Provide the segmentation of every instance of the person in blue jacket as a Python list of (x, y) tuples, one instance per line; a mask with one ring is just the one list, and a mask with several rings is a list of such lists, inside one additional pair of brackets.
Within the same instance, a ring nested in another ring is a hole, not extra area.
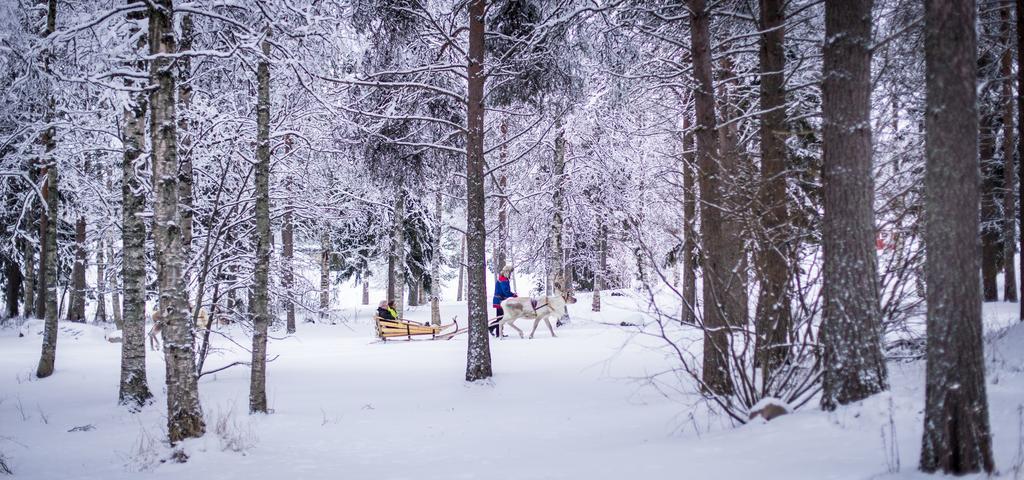
[[(505, 265), (502, 269), (495, 284), (494, 295), (492, 301), (494, 308), (496, 309), (497, 319), (501, 319), (504, 313), (500, 303), (507, 298), (517, 297), (517, 294), (511, 291), (511, 285), (508, 277), (511, 273), (513, 269), (510, 265)], [(499, 334), (499, 326), (496, 324), (488, 329), (496, 338)]]

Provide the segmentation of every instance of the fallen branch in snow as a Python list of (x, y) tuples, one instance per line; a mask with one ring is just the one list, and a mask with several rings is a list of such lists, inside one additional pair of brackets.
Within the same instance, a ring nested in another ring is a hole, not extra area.
[[(221, 371), (226, 370), (232, 367), (242, 365), (251, 366), (251, 362), (243, 361), (236, 361), (224, 366), (208, 371), (203, 372), (199, 374), (198, 379), (205, 375), (216, 373)], [(272, 358), (266, 361), (269, 363), (274, 361), (281, 355), (277, 355)]]

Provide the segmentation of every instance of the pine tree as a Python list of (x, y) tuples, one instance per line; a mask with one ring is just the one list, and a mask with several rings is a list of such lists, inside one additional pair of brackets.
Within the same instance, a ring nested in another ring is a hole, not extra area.
[(822, 105), (824, 116), (823, 172), (824, 212), (822, 231), (824, 263), (823, 281), (824, 309), (820, 337), (823, 351), (821, 408), (829, 410), (867, 397), (887, 389), (886, 369), (881, 348), (880, 305), (874, 240), (871, 124), (870, 120), (872, 0), (827, 0), (825, 6), (825, 36)]
[(920, 469), (926, 472), (940, 471), (957, 475), (980, 471), (993, 472), (993, 464), (985, 384), (979, 280), (978, 207), (979, 202), (977, 150), (977, 123), (975, 2), (967, 0), (926, 0), (925, 7), (926, 102), (925, 242), (927, 246), (925, 270), (927, 289), (926, 401)]

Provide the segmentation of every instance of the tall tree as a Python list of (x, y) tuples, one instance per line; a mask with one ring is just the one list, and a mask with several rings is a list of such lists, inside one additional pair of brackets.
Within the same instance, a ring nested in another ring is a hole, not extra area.
[(825, 23), (824, 72), (822, 91), (823, 127), (823, 165), (824, 216), (822, 221), (824, 309), (820, 337), (823, 349), (822, 407), (827, 410), (866, 398), (887, 388), (887, 374), (881, 347), (880, 306), (876, 261), (873, 209), (872, 150), (870, 121), (872, 0), (825, 0)]
[(80, 215), (76, 221), (75, 228), (75, 257), (72, 269), (71, 282), (71, 300), (68, 312), (68, 320), (75, 322), (85, 322), (86, 280), (85, 276), (86, 270), (87, 255), (86, 246), (86, 220), (84, 215)]
[[(125, 76), (125, 85), (132, 93), (122, 112), (122, 141), (124, 150), (122, 156), (122, 230), (122, 252), (121, 275), (123, 286), (123, 300), (121, 362), (119, 402), (132, 408), (143, 406), (152, 396), (147, 383), (145, 333), (146, 260), (145, 255), (146, 227), (142, 217), (146, 201), (140, 176), (145, 169), (143, 153), (146, 149), (145, 122), (150, 100), (145, 92), (135, 91), (135, 83), (130, 76)], [(145, 11), (128, 12), (128, 19), (131, 24), (130, 37), (137, 38), (136, 51), (140, 56), (148, 42), (148, 30), (144, 30), (141, 24), (146, 17)], [(144, 61), (131, 62), (127, 67), (142, 72), (147, 67)], [(128, 0), (129, 5), (140, 3), (144, 0)]]
[(389, 265), (392, 269), (390, 275), (393, 281), (393, 288), (389, 300), (394, 302), (394, 306), (399, 318), (404, 318), (404, 300), (403, 296), (406, 279), (406, 251), (405, 218), (406, 205), (404, 188), (399, 187), (395, 194), (393, 213), (393, 221)]
[(697, 162), (700, 172), (701, 212), (701, 230), (703, 242), (703, 313), (704, 327), (702, 380), (705, 389), (716, 394), (731, 394), (734, 389), (729, 370), (729, 325), (738, 319), (730, 319), (729, 315), (733, 310), (735, 287), (730, 288), (730, 276), (736, 272), (740, 260), (731, 255), (734, 251), (726, 247), (727, 242), (736, 241), (725, 236), (721, 206), (722, 192), (722, 176), (731, 172), (722, 172), (715, 112), (715, 95), (712, 79), (712, 68), (710, 26), (711, 13), (705, 0), (688, 0), (690, 15), (690, 37), (694, 77), (698, 84), (695, 93)]
[(1000, 63), (1000, 75), (1002, 83), (1002, 127), (1003, 193), (1002, 244), (1003, 248), (1004, 300), (1015, 303), (1018, 299), (1015, 261), (1016, 245), (1016, 222), (1017, 218), (1016, 201), (1014, 193), (1015, 179), (1015, 151), (1013, 89), (1013, 39), (1011, 35), (1012, 23), (1010, 16), (1011, 5), (1005, 5), (1000, 9), (1001, 41), (1003, 48)]
[(469, 332), (468, 336), (466, 381), (474, 381), (489, 378), (492, 374), (488, 332), (487, 284), (486, 271), (486, 245), (484, 175), (484, 86), (486, 78), (484, 71), (485, 34), (484, 27), (486, 0), (471, 0), (468, 7), (469, 19), (469, 44), (467, 68), (467, 121), (466, 146), (467, 225), (466, 237), (468, 294), (467, 301)]
[(440, 277), (442, 236), (443, 234), (443, 211), (442, 194), (439, 188), (435, 193), (435, 207), (434, 216), (433, 255), (431, 259), (430, 276), (431, 283), (430, 288), (431, 322), (434, 325), (441, 325), (440, 302), (441, 279)]
[(179, 200), (177, 127), (175, 112), (175, 78), (170, 57), (177, 52), (173, 19), (174, 15), (173, 0), (155, 0), (149, 4), (149, 54), (153, 59), (150, 63), (150, 129), (155, 203), (154, 207), (153, 234), (157, 263), (157, 282), (159, 294), (159, 311), (164, 325), (161, 331), (163, 337), (166, 368), (167, 414), (169, 441), (173, 444), (188, 438), (203, 436), (205, 427), (198, 395), (197, 377), (190, 311), (186, 297), (183, 270), (186, 252), (183, 242), (179, 213)]
[(925, 226), (927, 302), (927, 332), (926, 401), (920, 469), (926, 472), (961, 474), (983, 470), (991, 474), (993, 467), (985, 384), (980, 293), (978, 288), (980, 263), (978, 236), (979, 179), (977, 122), (975, 2), (968, 0), (926, 0), (925, 4), (926, 118)]
[(683, 208), (684, 220), (682, 270), (682, 299), (683, 303), (681, 320), (685, 323), (692, 324), (697, 324), (697, 306), (696, 296), (697, 270), (699, 262), (698, 251), (698, 240), (696, 216), (697, 212), (697, 192), (695, 183), (696, 155), (696, 148), (694, 136), (690, 128), (692, 122), (688, 113), (684, 116), (683, 157)]
[[(295, 303), (293, 299), (294, 291), (294, 215), (291, 195), (292, 183), (290, 175), (286, 181), (287, 200), (282, 218), (282, 283), (284, 291), (284, 301), (286, 313), (286, 333), (296, 333)], [(290, 136), (286, 140), (286, 144), (290, 142)]]
[(758, 361), (766, 373), (764, 378), (769, 379), (773, 370), (785, 361), (791, 323), (789, 289), (789, 249), (786, 160), (786, 107), (784, 38), (785, 2), (781, 0), (760, 0), (760, 7), (760, 105), (761, 109), (760, 136), (761, 163), (759, 201), (762, 231), (757, 254), (757, 272), (760, 288), (755, 321)]
[[(42, 136), (45, 153), (45, 179), (43, 197), (45, 201), (46, 211), (40, 218), (41, 230), (40, 265), (41, 274), (37, 280), (40, 286), (35, 315), (45, 315), (42, 351), (36, 374), (40, 379), (53, 374), (56, 352), (58, 312), (57, 295), (58, 256), (57, 243), (57, 229), (59, 224), (58, 167), (56, 159), (52, 155), (56, 145), (54, 121), (55, 102), (53, 95), (49, 94), (47, 102), (46, 118), (47, 126)], [(55, 30), (56, 24), (57, 4), (56, 0), (48, 0), (47, 5), (47, 14), (46, 27), (43, 37), (49, 37)], [(48, 48), (44, 53), (44, 70), (48, 75), (51, 69), (52, 53)]]
[(257, 69), (257, 135), (255, 181), (256, 198), (255, 207), (255, 232), (256, 256), (251, 310), (253, 315), (253, 340), (250, 391), (250, 413), (268, 413), (266, 393), (266, 359), (269, 316), (268, 307), (268, 293), (271, 232), (270, 234), (269, 193), (270, 159), (270, 74), (269, 67), (270, 45), (269, 38), (271, 33), (269, 27), (262, 43), (262, 54)]
[[(1024, 162), (1024, 70), (1018, 65), (1017, 74), (1017, 129), (1018, 133), (1017, 152), (1017, 157)], [(1024, 58), (1024, 0), (1017, 0), (1015, 12), (1016, 20), (1017, 44), (1016, 44), (1018, 64), (1022, 62)], [(1024, 211), (1024, 196), (1021, 191), (1024, 187), (1024, 164), (1017, 169), (1017, 188), (1016, 197), (1021, 200), (1020, 211)], [(1018, 286), (1024, 289), (1024, 267), (1018, 270)], [(1018, 237), (1018, 251), (1024, 256), (1024, 233)], [(1020, 301), (1019, 306), (1019, 320), (1024, 323), (1024, 301)]]
[(106, 299), (106, 291), (107, 287), (106, 280), (106, 261), (104, 249), (104, 242), (102, 237), (97, 241), (96, 252), (96, 307), (95, 322), (107, 322)]

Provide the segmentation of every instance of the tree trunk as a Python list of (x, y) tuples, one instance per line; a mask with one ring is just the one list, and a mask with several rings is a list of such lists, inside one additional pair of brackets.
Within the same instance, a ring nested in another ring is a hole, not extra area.
[(786, 188), (787, 184), (785, 139), (787, 135), (786, 128), (784, 73), (785, 69), (784, 40), (785, 0), (760, 0), (761, 30), (760, 68), (761, 72), (760, 99), (762, 112), (760, 130), (761, 170), (759, 203), (762, 229), (758, 252), (758, 281), (760, 288), (755, 322), (758, 362), (763, 369), (765, 381), (770, 381), (772, 372), (785, 361), (789, 351), (787, 346), (792, 322), (790, 314), (789, 279), (790, 237)]
[[(1017, 157), (1024, 162), (1024, 68), (1017, 67), (1017, 73), (1017, 129), (1018, 133), (1017, 152)], [(1017, 57), (1019, 64), (1024, 56), (1024, 0), (1016, 0)], [(1024, 195), (1022, 195), (1022, 187), (1024, 187), (1024, 164), (1017, 169), (1017, 198), (1022, 200), (1021, 211), (1024, 211)], [(1017, 271), (1018, 277), (1017, 284), (1024, 289), (1024, 267)], [(1024, 255), (1024, 233), (1018, 237), (1018, 251)], [(1024, 301), (1020, 301), (1019, 306), (1019, 320), (1024, 323)]]
[(697, 324), (697, 309), (699, 308), (696, 297), (697, 270), (700, 260), (698, 255), (697, 212), (697, 192), (695, 184), (696, 152), (696, 147), (693, 134), (690, 130), (692, 123), (688, 114), (684, 117), (683, 158), (683, 194), (684, 226), (682, 282), (682, 322), (693, 325)]
[(369, 281), (365, 280), (362, 283), (362, 298), (361, 305), (369, 305)]
[[(291, 196), (292, 182), (290, 177), (286, 180), (288, 195), (288, 202), (283, 213), (282, 240), (282, 282), (285, 293), (284, 304), (286, 312), (286, 332), (290, 334), (296, 331), (294, 295), (294, 237), (293, 208)], [(364, 289), (364, 306), (368, 303), (367, 293)]]
[(419, 290), (420, 282), (418, 279), (414, 279), (409, 285), (408, 294), (408, 306), (419, 306)]
[[(152, 396), (147, 382), (145, 332), (146, 258), (145, 254), (146, 226), (142, 216), (146, 201), (141, 174), (145, 169), (145, 121), (149, 103), (146, 93), (134, 93), (122, 113), (123, 121), (122, 192), (122, 256), (121, 275), (123, 286), (123, 311), (119, 403), (135, 409), (146, 404)], [(145, 31), (140, 35), (137, 28), (133, 26), (129, 36), (140, 36), (135, 49), (141, 54), (149, 39)], [(128, 19), (133, 25), (145, 18), (143, 12), (128, 13)], [(141, 72), (146, 70), (145, 62), (138, 62), (127, 66)], [(129, 76), (125, 80), (127, 88), (135, 85)], [(129, 5), (143, 0), (128, 0)]]
[(262, 56), (257, 67), (258, 96), (257, 101), (257, 141), (255, 177), (255, 229), (256, 257), (253, 290), (253, 342), (250, 385), (250, 413), (268, 413), (266, 393), (266, 359), (269, 316), (268, 307), (268, 291), (271, 235), (270, 228), (270, 202), (269, 187), (270, 165), (270, 76), (269, 65), (270, 45), (268, 40), (272, 32), (268, 27), (266, 36), (262, 42)]
[(199, 402), (190, 310), (186, 297), (183, 271), (186, 261), (178, 208), (179, 198), (177, 135), (175, 117), (175, 79), (168, 56), (177, 52), (173, 21), (173, 0), (154, 0), (149, 7), (149, 36), (150, 56), (157, 56), (150, 64), (150, 84), (154, 87), (150, 92), (150, 125), (154, 197), (153, 237), (156, 255), (160, 313), (164, 324), (161, 330), (166, 368), (167, 416), (169, 440), (172, 445), (187, 438), (202, 436), (205, 430), (201, 406)]
[(406, 265), (404, 219), (405, 221), (405, 190), (400, 187), (396, 193), (394, 208), (394, 222), (392, 228), (392, 234), (391, 255), (393, 259), (394, 292), (388, 299), (394, 302), (394, 306), (399, 318), (404, 318), (404, 300), (403, 295), (406, 283), (405, 270)]
[(440, 307), (439, 306), (441, 285), (440, 278), (440, 273), (442, 253), (443, 217), (443, 212), (442, 195), (440, 189), (435, 194), (434, 242), (433, 243), (433, 256), (431, 260), (431, 284), (430, 288), (431, 318), (431, 323), (434, 325), (441, 325)]
[(102, 237), (97, 241), (96, 258), (96, 270), (97, 274), (96, 291), (96, 310), (95, 321), (107, 323), (106, 304), (106, 262), (104, 248), (104, 242)]
[(562, 119), (558, 118), (556, 122), (556, 135), (554, 141), (554, 155), (551, 176), (555, 183), (552, 192), (552, 203), (553, 207), (549, 241), (549, 261), (551, 266), (549, 272), (548, 284), (552, 286), (556, 283), (564, 282), (563, 272), (564, 268), (563, 259), (563, 226), (565, 158), (565, 134)]
[(465, 236), (464, 234), (460, 240), (458, 263), (459, 263), (458, 270), (457, 295), (457, 302), (462, 302), (465, 289), (464, 283), (464, 277), (466, 262), (465, 258), (466, 254)]
[(824, 307), (820, 338), (823, 347), (822, 408), (828, 410), (868, 397), (887, 388), (887, 374), (881, 347), (880, 309), (873, 210), (872, 150), (870, 125), (872, 0), (827, 0), (826, 5), (823, 91), (823, 181), (824, 199), (823, 236), (823, 287)]
[[(503, 173), (498, 176), (499, 201), (497, 234), (498, 239), (495, 251), (495, 277), (497, 277), (506, 265), (507, 261), (507, 257), (508, 241), (507, 237), (508, 229), (508, 216), (509, 204), (507, 194), (507, 176)], [(502, 142), (499, 152), (499, 165), (504, 165), (507, 161), (507, 144), (508, 124), (507, 117), (503, 117), (500, 126), (500, 131), (502, 138)]]
[(23, 289), (23, 316), (26, 318), (32, 318), (34, 314), (35, 292), (35, 283), (36, 279), (35, 270), (35, 249), (31, 242), (26, 239), (23, 243), (24, 274)]
[(599, 251), (599, 267), (595, 269), (594, 288), (592, 304), (592, 312), (601, 312), (601, 291), (606, 288), (607, 265), (608, 241), (607, 225), (602, 221), (598, 227), (599, 235), (598, 245)]
[(85, 322), (85, 307), (86, 285), (85, 275), (87, 259), (87, 252), (85, 247), (86, 237), (86, 221), (84, 217), (80, 216), (76, 222), (75, 260), (73, 265), (72, 272), (71, 300), (68, 312), (68, 320), (74, 322)]
[(753, 168), (744, 168), (744, 163), (749, 163), (745, 157), (744, 149), (740, 148), (737, 116), (741, 114), (735, 103), (733, 91), (739, 87), (735, 76), (733, 62), (728, 56), (720, 61), (721, 69), (720, 76), (726, 80), (719, 84), (720, 92), (718, 99), (723, 126), (718, 128), (720, 155), (719, 169), (720, 175), (719, 200), (715, 205), (720, 205), (723, 237), (729, 240), (716, 247), (722, 250), (722, 255), (729, 259), (729, 270), (723, 270), (725, 295), (724, 309), (729, 326), (738, 327), (747, 325), (749, 316), (748, 271), (745, 240), (747, 233), (743, 228), (742, 209), (746, 208), (750, 200), (745, 191), (751, 179), (750, 172)]
[[(54, 370), (56, 352), (58, 312), (57, 297), (58, 254), (57, 245), (57, 228), (59, 224), (58, 168), (56, 159), (51, 156), (56, 145), (55, 127), (49, 126), (41, 136), (45, 151), (44, 170), (46, 177), (43, 194), (46, 210), (40, 217), (41, 235), (39, 288), (36, 310), (37, 316), (45, 316), (41, 355), (36, 374), (40, 378), (48, 377)], [(56, 0), (48, 0), (47, 5), (47, 16), (46, 29), (43, 36), (47, 37), (55, 31), (56, 17)], [(47, 100), (46, 122), (52, 123), (55, 113), (55, 102), (51, 94)], [(44, 52), (44, 71), (49, 73), (52, 53), (48, 50)]]
[(12, 258), (8, 258), (3, 261), (5, 268), (5, 317), (12, 318), (18, 316), (18, 304), (23, 280), (21, 270), (16, 262)]
[(325, 231), (321, 236), (321, 251), (320, 274), (320, 293), (319, 318), (321, 322), (327, 320), (329, 314), (330, 302), (329, 277), (331, 244), (329, 233)]
[(471, 0), (469, 4), (469, 51), (467, 67), (468, 91), (466, 147), (467, 223), (467, 233), (466, 237), (468, 290), (467, 295), (467, 310), (469, 330), (468, 338), (466, 380), (471, 382), (492, 377), (491, 357), (489, 348), (486, 264), (486, 243), (484, 175), (484, 85), (486, 78), (483, 71), (485, 48), (484, 20), (486, 0)]
[(996, 140), (999, 116), (995, 111), (981, 116), (980, 122), (978, 155), (980, 156), (982, 177), (981, 183), (982, 187), (980, 204), (981, 226), (982, 263), (981, 267), (984, 302), (994, 302), (999, 300), (998, 294), (997, 277), (1001, 267), (1000, 257), (1002, 253), (1001, 238), (1002, 233), (1001, 218), (999, 211), (998, 191), (1001, 187), (1002, 179), (997, 172), (1000, 160), (996, 158)]
[(1015, 166), (1014, 157), (1015, 143), (1014, 133), (1013, 80), (1013, 40), (1011, 36), (1012, 24), (1008, 5), (1000, 10), (1001, 30), (1002, 42), (1005, 49), (1001, 57), (1001, 68), (1000, 75), (1003, 79), (1002, 100), (1003, 104), (1002, 131), (1003, 135), (1002, 146), (1003, 170), (1003, 225), (1001, 238), (1003, 248), (1004, 300), (1010, 302), (1018, 301), (1015, 260), (1016, 246), (1016, 223), (1017, 215), (1015, 194)]
[[(123, 329), (120, 292), (120, 287), (118, 283), (118, 275), (113, 271), (110, 275), (111, 311), (114, 323), (117, 329)], [(112, 263), (115, 257), (112, 242), (108, 242), (108, 259)]]
[(721, 172), (719, 145), (716, 129), (715, 100), (711, 72), (710, 15), (705, 0), (687, 0), (691, 13), (690, 29), (694, 75), (699, 87), (695, 90), (697, 158), (700, 170), (701, 218), (702, 237), (704, 242), (703, 273), (704, 333), (702, 379), (705, 389), (715, 394), (726, 395), (734, 391), (729, 362), (730, 336), (727, 328), (732, 322), (728, 314), (731, 310), (728, 306), (736, 300), (729, 296), (733, 289), (728, 289), (728, 277), (739, 264), (739, 260), (730, 256), (731, 251), (725, 245), (736, 240), (725, 237), (722, 224), (723, 218), (720, 202), (722, 198), (721, 177), (733, 172)]
[[(174, 63), (178, 68), (178, 79), (177, 86), (179, 110), (178, 115), (178, 146), (179, 164), (178, 168), (179, 210), (182, 240), (186, 255), (190, 257), (192, 253), (194, 211), (193, 186), (194, 182), (192, 145), (193, 141), (192, 123), (189, 119), (192, 95), (191, 77), (191, 57), (183, 56), (176, 59)], [(191, 14), (183, 14), (180, 21), (181, 39), (178, 49), (183, 52), (192, 50), (193, 46), (194, 32), (193, 20)]]
[(927, 301), (927, 332), (926, 401), (920, 469), (926, 472), (940, 471), (958, 475), (983, 470), (991, 474), (993, 467), (984, 371), (981, 309), (978, 287), (978, 202), (977, 123), (975, 2), (950, 0), (927, 0), (925, 4), (925, 46), (927, 89), (925, 201), (925, 225)]

